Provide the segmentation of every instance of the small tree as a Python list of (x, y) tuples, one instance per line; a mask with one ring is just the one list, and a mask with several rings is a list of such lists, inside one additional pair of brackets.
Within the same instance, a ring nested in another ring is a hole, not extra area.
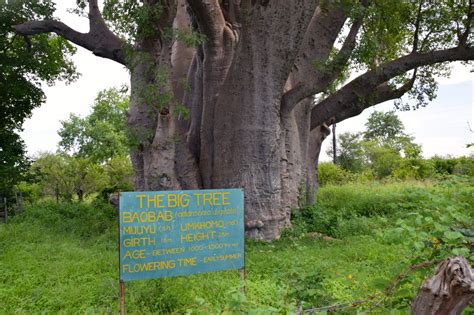
[(90, 194), (101, 191), (108, 184), (108, 179), (103, 170), (102, 167), (85, 158), (80, 158), (70, 157), (66, 155), (49, 153), (42, 153), (31, 166), (31, 170), (41, 187), (44, 194), (53, 196), (58, 203), (60, 199), (71, 202), (75, 194), (79, 201), (83, 201), (84, 197)]
[[(359, 172), (363, 170), (364, 166), (364, 151), (361, 143), (362, 135), (361, 133), (356, 133), (346, 132), (339, 135), (337, 142), (336, 156), (337, 164), (343, 168), (350, 171), (355, 172)], [(327, 152), (328, 155), (333, 156), (333, 148), (330, 148)]]
[(394, 170), (398, 168), (402, 160), (401, 153), (391, 146), (386, 144), (382, 144), (375, 141), (363, 141), (362, 145), (364, 149), (364, 154), (367, 162), (374, 175), (379, 179), (391, 175)]
[(62, 121), (62, 127), (58, 133), (61, 138), (59, 145), (60, 151), (72, 155), (70, 161), (71, 175), (75, 180), (75, 191), (81, 201), (85, 195), (94, 192), (103, 193), (105, 198), (110, 193), (119, 190), (133, 190), (132, 168), (128, 153), (129, 148), (126, 133), (126, 121), (129, 99), (124, 90), (113, 88), (99, 92), (96, 98), (90, 115), (83, 118), (73, 115), (66, 121)]
[(127, 157), (117, 156), (110, 159), (104, 167), (105, 173), (107, 177), (108, 181), (108, 185), (102, 192), (104, 193), (104, 197), (108, 198), (108, 194), (119, 191), (129, 191), (133, 190), (133, 174), (131, 162), (127, 155)]
[(43, 194), (55, 196), (54, 197), (58, 203), (60, 199), (71, 200), (73, 193), (73, 184), (70, 177), (66, 176), (65, 172), (67, 167), (67, 162), (64, 156), (58, 155), (51, 153), (41, 153), (31, 166), (31, 171), (34, 175), (42, 188)]
[(66, 165), (65, 176), (70, 178), (73, 190), (80, 202), (84, 201), (84, 197), (90, 194), (99, 192), (107, 186), (108, 179), (102, 167), (94, 163), (89, 158), (73, 157), (66, 157), (67, 164)]
[(381, 111), (374, 111), (369, 117), (365, 125), (366, 129), (364, 133), (364, 140), (374, 140), (380, 142), (387, 143), (396, 142), (401, 137), (405, 136), (404, 130), (404, 126), (402, 122), (398, 117), (394, 111), (383, 112)]
[(129, 101), (129, 97), (124, 94), (126, 92), (113, 88), (99, 92), (92, 107), (92, 113), (84, 118), (71, 114), (68, 120), (62, 122), (62, 127), (58, 133), (61, 138), (59, 145), (60, 151), (79, 157), (87, 158), (96, 163), (103, 163), (115, 156), (128, 156), (128, 148), (125, 125)]
[[(415, 143), (413, 137), (406, 134), (404, 128), (403, 124), (394, 111), (385, 112), (374, 111), (369, 117), (365, 125), (367, 129), (362, 133), (353, 133), (347, 132), (340, 135), (338, 139), (337, 157), (338, 163), (344, 169), (354, 172), (359, 172), (368, 167), (370, 168), (376, 177), (381, 178), (391, 175), (402, 163), (402, 157), (409, 159), (416, 160), (409, 163), (416, 165), (421, 157), (421, 146)], [(332, 156), (333, 150), (329, 149), (327, 153)]]

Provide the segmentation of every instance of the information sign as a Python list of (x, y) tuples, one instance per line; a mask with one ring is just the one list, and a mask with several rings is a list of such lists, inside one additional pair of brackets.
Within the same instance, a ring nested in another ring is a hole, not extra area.
[(239, 189), (222, 189), (220, 190), (160, 191), (154, 192), (121, 192), (120, 197), (120, 212), (119, 216), (120, 242), (120, 280), (125, 281), (168, 277), (232, 269), (240, 269), (244, 267), (244, 210), (243, 191)]

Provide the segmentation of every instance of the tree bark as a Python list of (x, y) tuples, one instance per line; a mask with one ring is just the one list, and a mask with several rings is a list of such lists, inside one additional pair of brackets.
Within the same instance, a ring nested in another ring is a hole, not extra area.
[[(246, 18), (242, 24), (236, 56), (221, 89), (215, 108), (213, 129), (212, 168), (212, 188), (243, 187), (245, 192), (245, 208), (246, 234), (252, 238), (270, 240), (278, 238), (281, 228), (288, 225), (290, 217), (282, 199), (283, 190), (281, 176), (282, 172), (280, 139), (282, 130), (280, 112), (280, 102), (287, 79), (292, 67), (305, 30), (312, 16), (316, 3), (311, 1), (304, 1), (300, 4), (284, 0), (253, 5), (249, 3), (244, 7), (242, 15)], [(274, 45), (279, 42), (285, 42), (286, 46), (275, 49)]]
[(438, 265), (434, 276), (423, 283), (417, 296), (412, 303), (411, 310), (413, 315), (456, 315), (461, 314), (464, 309), (469, 305), (474, 305), (474, 271), (464, 257), (456, 257), (447, 259)]
[(185, 13), (186, 9), (183, 1), (179, 1), (176, 8), (170, 7), (160, 16), (163, 25), (161, 31), (146, 36), (137, 41), (129, 66), (131, 70), (131, 95), (128, 122), (128, 126), (132, 141), (131, 157), (133, 165), (136, 190), (168, 190), (191, 189), (199, 188), (200, 182), (199, 170), (186, 141), (186, 124), (177, 112), (185, 93), (185, 83), (189, 67), (193, 58), (194, 50), (187, 47), (182, 43), (176, 42), (168, 36), (163, 35), (165, 28), (169, 25), (183, 29), (190, 27)]

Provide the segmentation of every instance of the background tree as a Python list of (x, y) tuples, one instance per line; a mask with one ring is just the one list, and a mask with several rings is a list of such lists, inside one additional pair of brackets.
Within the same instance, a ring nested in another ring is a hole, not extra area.
[(38, 184), (42, 188), (43, 194), (53, 196), (58, 203), (61, 200), (68, 201), (72, 201), (75, 196), (79, 202), (82, 202), (86, 196), (96, 193), (100, 193), (109, 183), (109, 175), (105, 173), (104, 168), (87, 158), (75, 157), (71, 157), (63, 154), (43, 153), (36, 158), (31, 167), (30, 171)]
[(404, 125), (403, 124), (394, 111), (383, 112), (379, 111), (374, 111), (369, 117), (365, 125), (366, 129), (364, 133), (364, 141), (374, 141), (380, 146), (387, 146), (398, 152), (402, 152), (406, 156), (416, 158), (421, 158), (421, 147), (413, 142), (414, 138), (406, 134)]
[(405, 136), (403, 123), (401, 121), (395, 113), (395, 111), (381, 112), (383, 111), (375, 111), (370, 114), (365, 125), (366, 129), (364, 133), (364, 140), (374, 140), (380, 142), (387, 143), (400, 140), (399, 139)]
[[(415, 106), (422, 106), (435, 95), (435, 75), (446, 73), (446, 62), (458, 60), (466, 61), (474, 59), (471, 30), (474, 14), (471, 1), (362, 1), (212, 0), (156, 0), (134, 1), (108, 0), (101, 11), (96, 0), (78, 0), (79, 10), (88, 8), (90, 29), (88, 33), (79, 33), (57, 20), (35, 20), (15, 26), (17, 33), (27, 36), (53, 32), (91, 51), (96, 55), (114, 60), (126, 66), (131, 73), (131, 95), (128, 122), (134, 145), (131, 152), (136, 190), (151, 190), (244, 187), (246, 231), (249, 237), (269, 240), (277, 238), (282, 227), (289, 224), (291, 208), (296, 205), (303, 185), (309, 201), (313, 200), (317, 183), (316, 168), (322, 141), (328, 134), (327, 126), (359, 114), (365, 109), (385, 101), (399, 98), (407, 92), (415, 99)], [(329, 91), (341, 74), (356, 67), (363, 73), (313, 104), (313, 95)]]
[(100, 192), (107, 200), (108, 194), (118, 191), (128, 191), (133, 190), (132, 168), (129, 156), (129, 141), (126, 134), (126, 117), (130, 98), (125, 93), (125, 89), (112, 88), (99, 92), (90, 114), (83, 118), (73, 115), (66, 121), (62, 121), (62, 127), (58, 133), (61, 138), (58, 151), (72, 155), (71, 165), (76, 165), (83, 178), (72, 175), (76, 180), (76, 191), (81, 201), (85, 193)]
[[(103, 193), (109, 194), (119, 191), (133, 191), (133, 174), (131, 162), (128, 156), (116, 156), (109, 160), (104, 167), (104, 171), (108, 178), (108, 184)], [(110, 196), (106, 195), (104, 197), (108, 198)]]
[[(348, 132), (341, 134), (338, 138), (337, 160), (339, 165), (346, 170), (357, 173), (367, 169), (371, 170), (373, 175), (379, 179), (391, 175), (403, 165), (405, 166), (422, 167), (421, 146), (415, 143), (413, 137), (406, 134), (404, 125), (394, 111), (382, 112), (378, 111), (374, 111), (368, 118), (365, 131), (361, 133), (352, 133)], [(414, 175), (418, 178), (423, 176), (412, 172), (408, 174), (404, 168), (404, 176), (400, 172), (398, 175), (405, 178), (409, 175)], [(419, 171), (426, 175), (429, 170), (422, 169)], [(333, 153), (330, 148), (327, 153), (331, 157)]]
[(388, 176), (392, 174), (394, 170), (398, 168), (401, 164), (402, 158), (399, 151), (391, 145), (387, 144), (382, 144), (375, 141), (365, 141), (361, 143), (364, 151), (364, 155), (366, 159), (367, 164), (376, 178), (380, 179)]
[(51, 85), (57, 80), (64, 80), (69, 83), (77, 77), (74, 66), (68, 58), (76, 49), (64, 38), (44, 34), (25, 40), (13, 32), (12, 26), (33, 19), (51, 19), (54, 12), (54, 3), (47, 1), (25, 1), (0, 1), (0, 110), (1, 114), (0, 125), (0, 176), (2, 180), (0, 184), (0, 195), (7, 195), (11, 194), (13, 187), (21, 178), (28, 165), (23, 142), (18, 134), (21, 130), (23, 123), (31, 114), (32, 110), (43, 102), (45, 97), (41, 87), (42, 82)]
[(86, 157), (97, 163), (104, 163), (116, 156), (128, 156), (129, 151), (125, 128), (129, 99), (124, 92), (114, 88), (99, 92), (99, 93), (92, 107), (92, 113), (84, 118), (71, 114), (68, 120), (62, 122), (62, 126), (58, 133), (61, 138), (59, 145), (60, 151), (71, 154), (78, 157)]
[[(364, 151), (362, 145), (362, 133), (356, 133), (346, 132), (339, 135), (337, 139), (336, 159), (338, 165), (347, 170), (354, 172), (359, 172), (363, 170), (364, 166)], [(330, 147), (327, 153), (330, 157), (334, 155), (333, 149)]]
[(39, 183), (43, 191), (43, 194), (53, 196), (58, 203), (61, 199), (68, 200), (72, 199), (74, 191), (74, 185), (71, 177), (66, 176), (67, 162), (65, 157), (51, 153), (41, 153), (32, 164), (31, 171), (34, 177)]
[(378, 111), (374, 111), (369, 117), (365, 125), (366, 129), (364, 133), (364, 141), (362, 145), (364, 149), (367, 160), (377, 178), (382, 178), (391, 175), (394, 171), (402, 165), (402, 157), (417, 159), (421, 159), (421, 146), (413, 142), (413, 138), (405, 133), (405, 127), (394, 111), (382, 112)]
[(80, 202), (84, 201), (84, 197), (92, 193), (100, 192), (107, 184), (107, 179), (101, 167), (86, 158), (80, 158), (68, 157), (65, 171), (65, 176), (71, 179), (73, 190)]

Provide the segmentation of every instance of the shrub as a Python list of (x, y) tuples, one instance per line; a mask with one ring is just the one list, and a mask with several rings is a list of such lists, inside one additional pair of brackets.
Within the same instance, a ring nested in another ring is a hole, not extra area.
[(453, 170), (453, 174), (459, 175), (463, 175), (474, 176), (474, 157), (461, 157), (457, 159), (456, 158), (456, 163)]
[(377, 179), (381, 179), (385, 177), (390, 176), (394, 170), (398, 169), (402, 160), (400, 153), (393, 148), (389, 145), (381, 145), (373, 141), (367, 141), (363, 143), (367, 157), (370, 162), (370, 167)]
[(320, 185), (323, 186), (331, 184), (338, 185), (344, 184), (353, 181), (355, 178), (354, 174), (342, 168), (338, 165), (336, 165), (330, 162), (322, 162), (324, 163), (319, 163), (318, 168), (318, 180)]
[(393, 171), (393, 177), (404, 180), (407, 179), (425, 179), (433, 175), (435, 171), (431, 161), (415, 158), (406, 158), (401, 161), (399, 168)]
[(16, 186), (17, 191), (22, 194), (24, 202), (31, 203), (37, 202), (40, 198), (42, 193), (42, 188), (39, 184), (35, 183), (30, 183), (22, 181), (23, 182), (18, 183)]
[(93, 236), (98, 236), (111, 229), (115, 231), (117, 216), (115, 209), (110, 205), (103, 202), (97, 201), (92, 204), (82, 203), (58, 203), (51, 201), (42, 201), (26, 207), (23, 216), (16, 218), (19, 220), (43, 225), (59, 233), (74, 234), (82, 238), (89, 238)]
[(435, 156), (429, 160), (433, 163), (434, 171), (438, 174), (444, 175), (449, 174), (453, 174), (454, 169), (456, 165), (456, 159), (450, 158), (444, 158), (439, 156)]

